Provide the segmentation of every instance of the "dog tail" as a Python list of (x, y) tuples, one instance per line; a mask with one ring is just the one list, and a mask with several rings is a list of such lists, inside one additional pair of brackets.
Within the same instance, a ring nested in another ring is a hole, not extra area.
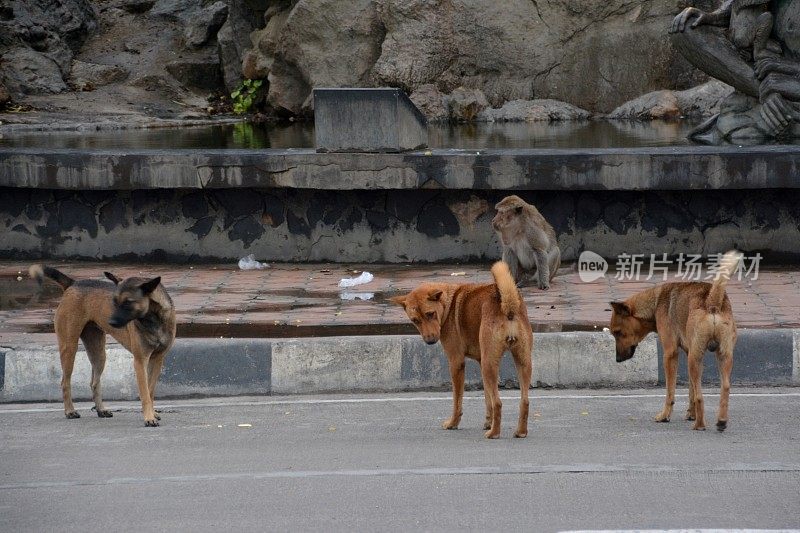
[(709, 313), (717, 313), (721, 307), (724, 299), (726, 286), (731, 276), (736, 269), (742, 257), (741, 253), (735, 250), (732, 250), (725, 253), (720, 260), (715, 280), (713, 281), (712, 286), (706, 299), (706, 308)]
[(29, 274), (31, 278), (35, 280), (41, 285), (45, 277), (57, 282), (64, 290), (68, 288), (76, 281), (58, 270), (48, 266), (35, 264), (29, 268)]
[(509, 266), (504, 261), (498, 261), (492, 266), (491, 271), (500, 296), (500, 304), (502, 313), (511, 320), (517, 312), (522, 302), (521, 297), (510, 271)]

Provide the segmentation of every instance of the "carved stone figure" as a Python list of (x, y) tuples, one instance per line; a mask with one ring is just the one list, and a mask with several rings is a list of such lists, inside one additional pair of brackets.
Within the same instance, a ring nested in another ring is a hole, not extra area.
[(693, 7), (686, 8), (675, 18), (670, 29), (672, 43), (687, 60), (706, 73), (737, 89), (721, 106), (719, 115), (713, 117), (694, 130), (690, 137), (697, 141), (716, 144), (723, 142), (758, 143), (771, 140), (800, 137), (800, 35), (800, 0), (725, 0), (715, 12), (707, 13)]

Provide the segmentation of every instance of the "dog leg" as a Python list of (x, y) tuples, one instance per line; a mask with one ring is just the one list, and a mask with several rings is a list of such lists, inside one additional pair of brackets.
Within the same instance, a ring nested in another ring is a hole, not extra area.
[(73, 370), (75, 357), (77, 349), (78, 339), (59, 340), (59, 348), (62, 371), (62, 378), (61, 383), (65, 414), (68, 419), (80, 418), (80, 414), (75, 409), (71, 395), (71, 377)]
[(492, 404), (490, 395), (484, 393), (485, 407), (486, 408), (485, 415), (485, 419), (483, 427), (484, 430), (488, 430), (491, 428), (492, 420)]
[(728, 407), (730, 388), (730, 379), (733, 363), (732, 351), (725, 351), (719, 350), (717, 357), (720, 379), (720, 401), (716, 427), (718, 431), (722, 432), (727, 428), (728, 416)]
[(452, 416), (442, 423), (442, 428), (448, 430), (457, 429), (463, 413), (462, 406), (464, 388), (465, 372), (465, 361), (461, 360), (460, 362), (449, 359), (449, 366), (453, 388), (452, 392), (453, 396), (453, 407)]
[[(504, 346), (491, 339), (491, 333), (481, 334), (481, 370), (484, 390), (484, 394), (489, 396), (488, 400), (491, 404), (492, 410), (491, 426), (489, 430), (484, 433), (484, 436), (491, 439), (498, 438), (501, 431), (501, 415), (502, 403), (500, 399), (498, 384), (499, 378), (499, 364), (504, 350)], [(488, 336), (489, 340), (485, 340)]]
[(145, 422), (145, 426), (150, 427), (157, 427), (159, 424), (155, 416), (152, 399), (148, 382), (148, 375), (146, 371), (146, 365), (149, 360), (149, 355), (140, 355), (134, 354), (134, 368), (136, 376), (137, 384), (142, 405), (142, 411)]
[(688, 354), (688, 368), (689, 378), (692, 383), (694, 390), (694, 405), (696, 418), (693, 430), (705, 430), (704, 417), (704, 402), (701, 387), (703, 368), (703, 361), (704, 351), (701, 349), (693, 349)]
[(512, 354), (516, 367), (520, 389), (520, 401), (518, 427), (513, 436), (517, 438), (524, 438), (528, 435), (529, 391), (532, 373), (531, 350), (530, 343), (526, 342), (521, 340), (512, 349)]
[(106, 342), (105, 333), (98, 328), (92, 325), (87, 325), (81, 334), (81, 339), (85, 347), (92, 367), (91, 386), (93, 399), (98, 417), (104, 418), (113, 416), (113, 413), (105, 408), (102, 398), (101, 387), (101, 376), (104, 370), (106, 359), (106, 352), (105, 348)]
[(674, 403), (677, 377), (678, 357), (677, 347), (664, 345), (664, 352), (663, 363), (665, 372), (666, 388), (666, 392), (665, 403), (663, 409), (655, 418), (655, 422), (669, 422), (672, 414)]
[[(155, 405), (155, 391), (157, 383), (159, 379), (164, 359), (166, 352), (157, 352), (152, 354), (148, 362), (148, 382), (150, 397), (152, 404)], [(154, 409), (154, 413), (157, 420), (161, 419), (160, 414)]]
[(694, 400), (695, 399), (693, 382), (689, 381), (688, 388), (688, 406), (686, 414), (685, 419), (689, 421), (694, 421), (696, 417), (696, 412)]

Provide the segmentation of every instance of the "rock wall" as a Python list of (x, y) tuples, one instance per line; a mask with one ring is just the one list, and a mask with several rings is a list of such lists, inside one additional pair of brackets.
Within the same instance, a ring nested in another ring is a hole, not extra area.
[[(205, 109), (207, 96), (218, 91), (230, 91), (241, 82), (243, 51), (250, 46), (249, 35), (261, 22), (266, 0), (0, 0), (0, 90), (3, 86), (16, 100), (28, 102), (39, 110), (72, 110), (81, 113), (130, 115), (135, 112), (170, 118), (193, 108)], [(74, 99), (57, 94), (79, 91)]]
[[(8, 258), (144, 258), (175, 261), (192, 260), (232, 261), (251, 253), (263, 261), (405, 262), (491, 260), (498, 258), (501, 250), (490, 224), (496, 202), (506, 195), (503, 191), (433, 190), (350, 191), (323, 191), (288, 189), (153, 190), (76, 192), (36, 189), (0, 188), (0, 256)], [(564, 260), (573, 260), (586, 248), (610, 258), (622, 253), (715, 253), (735, 247), (748, 252), (760, 251), (767, 260), (800, 260), (796, 244), (800, 238), (800, 189), (763, 189), (677, 192), (591, 191), (516, 192), (538, 207), (557, 232)]]
[(5, 85), (10, 93), (35, 94), (57, 93), (67, 89), (65, 81), (70, 71), (72, 59), (89, 36), (97, 27), (96, 15), (89, 0), (0, 0), (0, 85)]
[(498, 107), (511, 100), (556, 99), (593, 112), (609, 112), (627, 100), (657, 89), (685, 89), (705, 80), (671, 48), (666, 30), (682, 4), (673, 0), (583, 0), (577, 1), (507, 0), (301, 0), (293, 2), (276, 2), (265, 14), (266, 26), (251, 35), (255, 48), (245, 57), (246, 73), (254, 77), (268, 77), (270, 84), (268, 100), (276, 107), (298, 115), (311, 109), (310, 92), (314, 86), (396, 86), (412, 93), (421, 88), (429, 93), (431, 84), (444, 95), (462, 86), (482, 91), (491, 106)]
[[(609, 112), (629, 100), (654, 90), (684, 90), (707, 79), (673, 50), (666, 32), (671, 20), (688, 1), (659, 0), (375, 0), (0, 0), (0, 83), (15, 97), (79, 90), (91, 91), (108, 84), (125, 90), (101, 90), (97, 102), (117, 103), (123, 114), (137, 109), (160, 116), (175, 115), (181, 106), (205, 110), (207, 104), (191, 96), (233, 90), (243, 77), (269, 80), (268, 101), (279, 113), (290, 115), (310, 114), (312, 87), (401, 87), (420, 103), (429, 117), (471, 121), (485, 108), (499, 108), (511, 101), (562, 101), (595, 114)], [(518, 110), (523, 118), (540, 120), (543, 113)], [(81, 107), (62, 98), (53, 105)], [(688, 2), (706, 8), (711, 1)], [(44, 105), (33, 98), (34, 108)]]

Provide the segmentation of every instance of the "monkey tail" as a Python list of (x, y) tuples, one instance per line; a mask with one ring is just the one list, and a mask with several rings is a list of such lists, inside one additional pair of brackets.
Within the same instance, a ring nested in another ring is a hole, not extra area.
[(500, 304), (502, 313), (511, 320), (518, 311), (522, 302), (520, 294), (516, 286), (508, 265), (502, 261), (498, 261), (492, 266), (491, 271), (500, 296)]
[(731, 276), (737, 267), (742, 257), (741, 253), (735, 250), (731, 250), (724, 254), (720, 260), (718, 272), (706, 299), (706, 309), (711, 313), (717, 313), (721, 307), (724, 299), (726, 286)]
[(48, 266), (35, 264), (29, 268), (29, 274), (31, 278), (35, 280), (41, 285), (45, 277), (57, 282), (64, 290), (68, 288), (76, 281), (58, 270)]

